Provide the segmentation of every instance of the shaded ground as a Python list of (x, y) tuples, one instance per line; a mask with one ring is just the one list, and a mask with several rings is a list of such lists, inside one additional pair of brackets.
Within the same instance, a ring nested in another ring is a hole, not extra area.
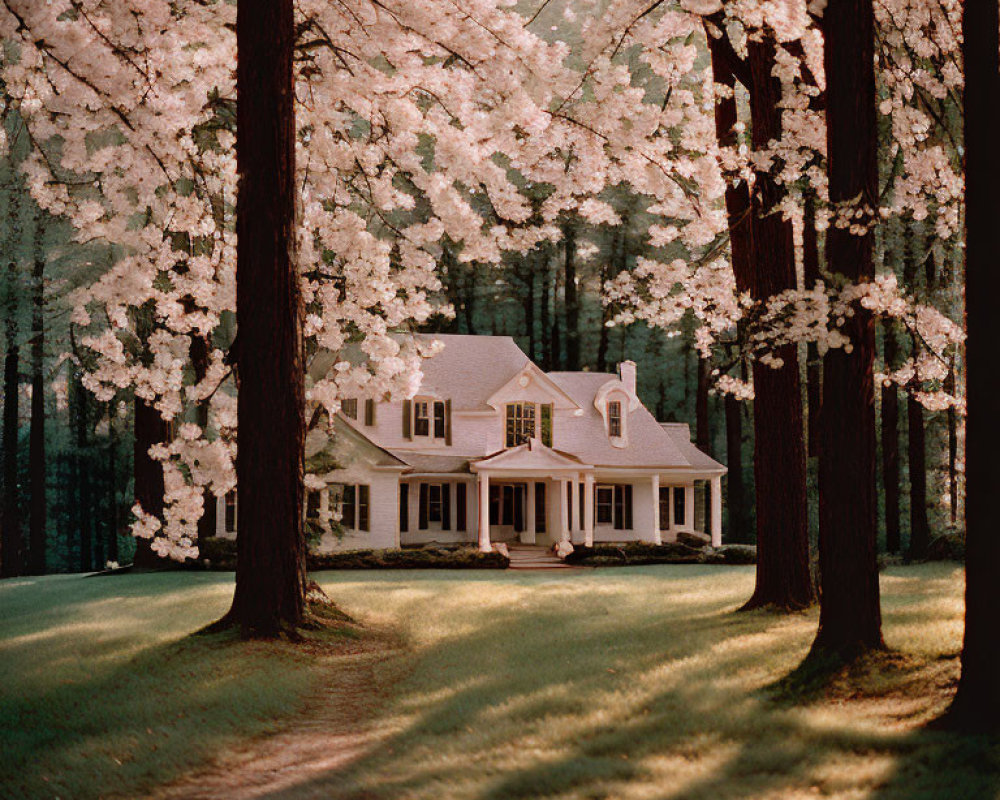
[[(752, 588), (753, 568), (690, 565), (550, 573), (427, 572), (327, 573), (317, 577), (329, 595), (373, 632), (396, 630), (402, 648), (381, 634), (327, 654), (323, 689), (313, 689), (293, 724), (274, 736), (218, 746), (215, 767), (190, 771), (184, 782), (160, 793), (157, 798), (381, 799), (633, 798), (988, 798), (1000, 796), (1000, 754), (995, 741), (926, 733), (919, 726), (943, 709), (954, 686), (961, 635), (962, 573), (953, 564), (894, 568), (882, 577), (887, 642), (899, 655), (811, 697), (805, 706), (789, 703), (771, 688), (798, 665), (814, 634), (816, 615), (733, 614)], [(0, 656), (8, 663), (4, 627)]]

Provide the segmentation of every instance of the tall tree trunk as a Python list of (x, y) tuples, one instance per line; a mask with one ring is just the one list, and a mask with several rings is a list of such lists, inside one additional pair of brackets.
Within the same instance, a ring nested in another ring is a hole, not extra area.
[[(889, 553), (898, 553), (901, 548), (900, 525), (900, 472), (898, 414), (898, 390), (895, 383), (891, 383), (881, 388), (881, 430), (882, 452), (882, 474), (885, 515), (886, 548)], [(894, 328), (891, 320), (886, 320), (883, 325), (884, 341), (884, 362), (886, 370), (894, 369), (897, 361), (898, 349)]]
[(239, 329), (237, 346), (239, 443), (237, 464), (240, 510), (235, 594), (227, 621), (238, 625), (245, 636), (269, 637), (293, 632), (304, 620), (306, 579), (304, 534), (302, 526), (304, 438), (304, 379), (301, 294), (296, 265), (295, 113), (293, 83), (293, 55), (294, 41), (293, 0), (241, 0), (237, 8), (237, 151), (239, 186), (237, 205), (237, 317)]
[(565, 314), (566, 362), (565, 369), (577, 372), (580, 368), (579, 292), (578, 291), (576, 267), (576, 229), (571, 221), (563, 225), (564, 249)]
[(728, 471), (726, 476), (727, 488), (726, 503), (729, 523), (727, 539), (731, 542), (743, 542), (747, 539), (745, 527), (745, 508), (742, 455), (742, 425), (740, 403), (732, 394), (726, 394), (725, 401), (727, 464)]
[(34, 251), (31, 360), (32, 390), (29, 441), (29, 474), (30, 490), (28, 572), (35, 575), (45, 574), (46, 569), (47, 498), (46, 493), (45, 420), (44, 346), (45, 340), (44, 317), (44, 279), (45, 255), (42, 246), (42, 227), (38, 225), (35, 232)]
[[(797, 348), (792, 344), (774, 352), (784, 365), (776, 369), (758, 362), (754, 364), (754, 462), (758, 559), (755, 591), (743, 608), (749, 609), (764, 606), (795, 610), (812, 604), (814, 594), (809, 569), (806, 484), (806, 461)], [(726, 196), (731, 232), (735, 222), (739, 235), (733, 238), (733, 263), (737, 287), (761, 302), (796, 285), (792, 228), (776, 210), (782, 198), (782, 190), (767, 171), (757, 171), (747, 215), (741, 207), (747, 199), (736, 190)], [(773, 74), (776, 46), (769, 32), (761, 41), (748, 42), (753, 149), (766, 150), (771, 140), (782, 138), (781, 86)], [(717, 40), (713, 40), (713, 66), (721, 62)], [(749, 217), (750, 232), (741, 231), (739, 221)], [(716, 122), (717, 133), (726, 121), (717, 109)], [(735, 103), (724, 113), (735, 123)], [(725, 77), (726, 70), (720, 68), (715, 75)]]
[(908, 551), (908, 558), (918, 560), (926, 558), (930, 539), (930, 533), (927, 509), (927, 487), (924, 409), (910, 391), (907, 396), (907, 416), (908, 426), (907, 449), (910, 484), (910, 539)]
[[(695, 415), (696, 423), (696, 445), (703, 452), (711, 456), (713, 452), (709, 413), (709, 392), (711, 384), (711, 361), (695, 351), (697, 362), (696, 411)], [(703, 499), (704, 519), (709, 521), (711, 512), (711, 492), (704, 492)]]
[(559, 305), (559, 275), (558, 270), (553, 270), (552, 290), (553, 304), (554, 307), (551, 319), (551, 364), (550, 369), (555, 370), (563, 369), (564, 360), (563, 362), (562, 345), (560, 327), (560, 316), (556, 310)]
[[(807, 384), (808, 456), (815, 457), (819, 455), (820, 435), (820, 423), (822, 404), (822, 363), (816, 342), (809, 342), (807, 346)], [(804, 198), (803, 227), (803, 276), (806, 289), (813, 289), (820, 277), (819, 264), (818, 236), (816, 228), (815, 209), (816, 198), (813, 190), (806, 190)]]
[(553, 370), (551, 338), (550, 334), (551, 319), (550, 310), (551, 306), (548, 262), (543, 255), (541, 276), (540, 319), (541, 341), (541, 366), (544, 371)]
[(1000, 638), (996, 634), (996, 609), (1000, 607), (1000, 537), (996, 536), (993, 494), (1000, 483), (1000, 468), (995, 457), (1000, 443), (1000, 419), (995, 412), (992, 339), (995, 327), (995, 299), (1000, 288), (995, 266), (996, 253), (1000, 251), (1000, 196), (995, 189), (1000, 179), (1000, 154), (995, 141), (994, 105), (1000, 94), (1000, 65), (998, 61), (998, 3), (966, 0), (963, 23), (965, 76), (966, 272), (967, 379), (966, 490), (966, 614), (961, 678), (949, 716), (953, 726), (969, 731), (996, 731), (1000, 726)]
[[(150, 448), (165, 441), (168, 437), (169, 426), (151, 404), (140, 397), (136, 397), (134, 403), (133, 485), (135, 502), (141, 506), (145, 513), (162, 519), (164, 504), (164, 480), (162, 466), (149, 456)], [(152, 551), (149, 539), (135, 538), (136, 549), (133, 562), (136, 567), (155, 568), (162, 566), (162, 560)]]
[(3, 467), (4, 473), (4, 487), (2, 517), (2, 547), (0, 569), (0, 576), (5, 577), (21, 575), (23, 567), (23, 544), (20, 514), (20, 499), (18, 481), (19, 389), (19, 348), (17, 341), (16, 308), (13, 300), (15, 289), (14, 285), (16, 265), (12, 262), (9, 266), (11, 296), (8, 305), (6, 327), (7, 348), (4, 361)]
[[(874, 322), (870, 312), (858, 306), (842, 327), (853, 348), (830, 349), (824, 358), (822, 412), (820, 425), (819, 498), (820, 623), (812, 652), (847, 660), (883, 647), (877, 562), (876, 447), (873, 366), (875, 350)], [(829, 196), (832, 205), (862, 203), (869, 223), (861, 234), (833, 224), (827, 231), (826, 258), (828, 270), (855, 284), (873, 280), (873, 227), (878, 207), (874, 56), (874, 18), (872, 0), (831, 0), (824, 17)]]

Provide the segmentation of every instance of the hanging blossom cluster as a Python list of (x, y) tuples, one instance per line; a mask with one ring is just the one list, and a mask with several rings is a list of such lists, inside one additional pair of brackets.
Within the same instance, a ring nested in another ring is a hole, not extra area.
[[(593, 224), (618, 222), (602, 191), (622, 184), (646, 198), (669, 224), (656, 234), (694, 250), (709, 246), (725, 226), (706, 80), (694, 70), (699, 49), (689, 43), (700, 22), (687, 13), (667, 11), (641, 19), (584, 55), (532, 30), (532, 23), (503, 0), (346, 0), (297, 3), (297, 167), (301, 189), (298, 251), (310, 352), (332, 355), (332, 367), (308, 381), (307, 400), (334, 413), (346, 394), (383, 398), (414, 393), (424, 349), (397, 332), (447, 309), (436, 300), (436, 267), (444, 241), (460, 260), (490, 264), (559, 237), (559, 218), (570, 212)], [(153, 405), (177, 433), (149, 451), (164, 468), (167, 507), (161, 520), (136, 507), (135, 534), (152, 538), (157, 552), (176, 558), (191, 557), (206, 490), (218, 496), (233, 487), (237, 429), (228, 350), (235, 335), (235, 5), (188, 0), (1, 0), (0, 33), (8, 43), (1, 69), (6, 91), (35, 145), (23, 168), (40, 205), (73, 221), (80, 241), (107, 242), (117, 257), (107, 274), (77, 295), (74, 321), (90, 356), (85, 385), (105, 401), (124, 389)], [(207, 406), (209, 425), (194, 422)]]

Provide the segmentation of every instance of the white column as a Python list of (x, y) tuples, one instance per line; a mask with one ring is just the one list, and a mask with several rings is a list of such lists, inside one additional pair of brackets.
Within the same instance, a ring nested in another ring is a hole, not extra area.
[(658, 474), (654, 474), (651, 479), (653, 520), (652, 535), (653, 543), (657, 545), (662, 544), (662, 539), (660, 527), (660, 480)]
[(682, 529), (694, 531), (695, 515), (695, 498), (694, 483), (684, 486), (685, 500), (685, 523)]
[(565, 541), (570, 541), (569, 514), (567, 499), (567, 487), (569, 484), (569, 480), (565, 478), (559, 478), (559, 487), (560, 501), (559, 505), (560, 511), (560, 538)]
[(479, 526), (478, 530), (479, 548), (482, 552), (490, 552), (492, 548), (490, 539), (489, 508), (489, 475), (481, 473), (479, 476)]
[(710, 480), (711, 535), (711, 543), (713, 547), (717, 547), (721, 545), (722, 541), (722, 514), (721, 491), (721, 476), (715, 476)]
[(526, 485), (526, 510), (525, 531), (523, 535), (523, 541), (526, 543), (534, 544), (536, 540), (535, 517), (535, 481), (529, 481)]
[(585, 475), (584, 516), (584, 523), (585, 545), (592, 548), (594, 541), (594, 493), (595, 489), (594, 476), (590, 474)]

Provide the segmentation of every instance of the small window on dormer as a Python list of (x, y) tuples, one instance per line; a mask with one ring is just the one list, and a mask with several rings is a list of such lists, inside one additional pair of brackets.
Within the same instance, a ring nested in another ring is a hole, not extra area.
[(341, 405), (342, 410), (345, 415), (350, 418), (356, 420), (358, 416), (358, 403), (357, 398), (347, 398), (342, 400)]
[(535, 403), (513, 403), (506, 406), (506, 447), (515, 447), (525, 443), (535, 437)]
[(414, 407), (414, 434), (418, 436), (429, 436), (430, 430), (429, 405), (427, 401), (415, 401), (413, 405)]
[(609, 401), (607, 409), (608, 413), (608, 432), (610, 437), (619, 438), (622, 436), (622, 410), (620, 401)]

